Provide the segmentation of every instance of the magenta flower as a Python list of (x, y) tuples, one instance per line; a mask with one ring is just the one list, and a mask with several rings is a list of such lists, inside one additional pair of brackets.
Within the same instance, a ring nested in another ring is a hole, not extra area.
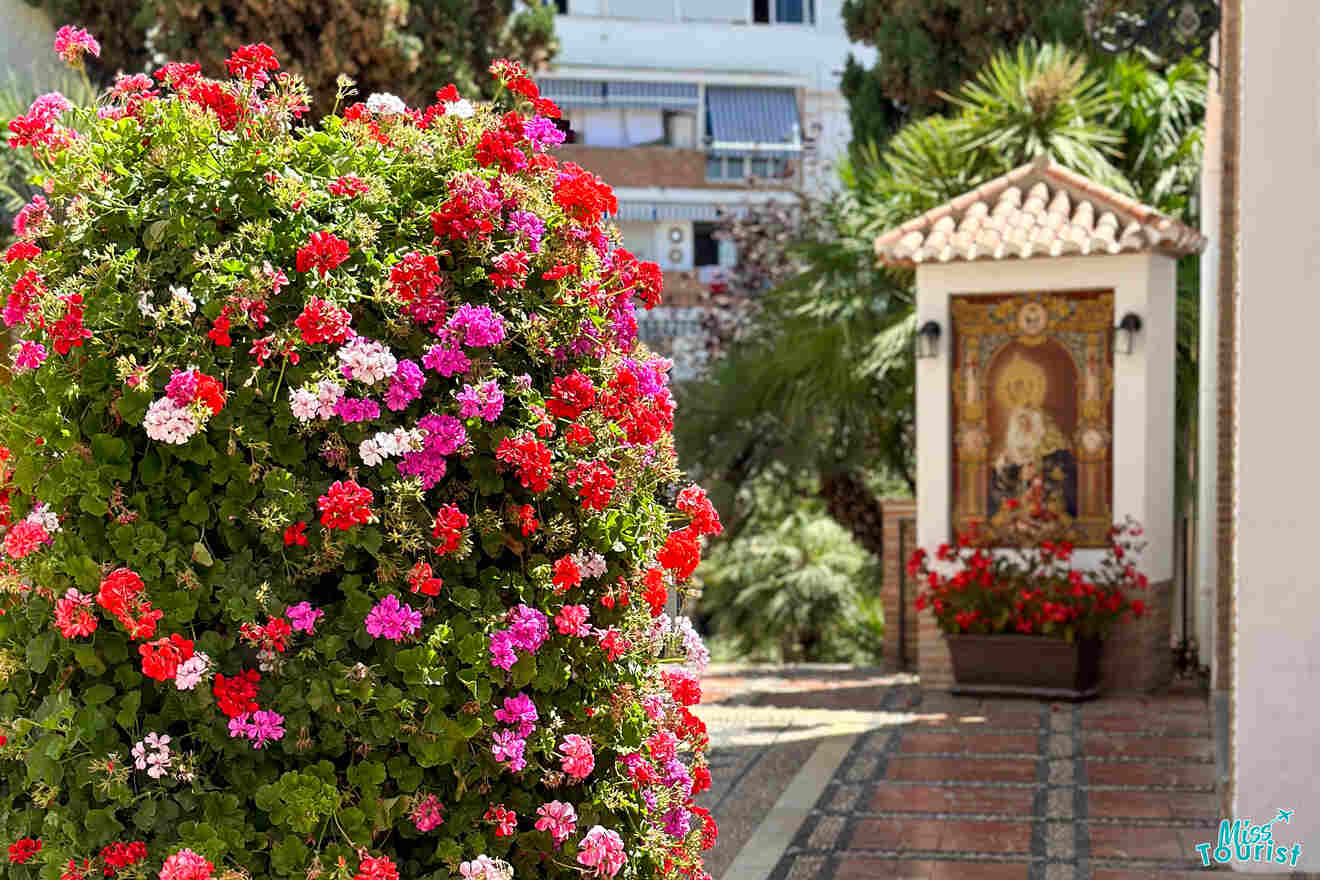
[(95, 57), (99, 57), (101, 48), (98, 42), (87, 30), (66, 25), (58, 29), (54, 42), (54, 51), (68, 64), (80, 67), (84, 53)]
[(549, 637), (549, 628), (547, 616), (538, 610), (521, 603), (509, 612), (510, 632), (515, 646), (530, 653), (536, 653)]
[(538, 719), (538, 714), (535, 706), (531, 699), (524, 693), (520, 693), (514, 697), (505, 698), (503, 708), (494, 710), (494, 717), (501, 722), (517, 726), (518, 737), (527, 738), (535, 729), (535, 723)]
[(475, 307), (469, 304), (464, 304), (455, 311), (446, 324), (446, 329), (455, 335), (455, 339), (462, 332), (462, 344), (467, 347), (488, 347), (502, 342), (505, 336), (502, 317), (496, 314), (487, 306)]
[(248, 723), (252, 713), (245, 712), (230, 718), (228, 725), (228, 731), (231, 738), (247, 738)]
[(422, 361), (423, 366), (437, 372), (446, 377), (466, 374), (470, 368), (470, 362), (464, 353), (451, 340), (430, 347), (424, 355)]
[(377, 638), (386, 638), (397, 642), (416, 632), (421, 626), (421, 613), (405, 603), (401, 603), (397, 595), (390, 594), (374, 606), (368, 614), (365, 623), (367, 633)]
[(179, 407), (186, 407), (193, 401), (196, 396), (198, 381), (197, 371), (193, 370), (186, 371), (174, 371), (165, 389), (165, 395)]
[(590, 634), (591, 628), (588, 623), (589, 609), (584, 605), (564, 605), (554, 619), (557, 630), (560, 634), (584, 637)]
[(361, 399), (357, 398), (341, 397), (334, 407), (334, 413), (342, 418), (346, 422), (352, 423), (375, 420), (380, 417), (379, 405), (373, 400), (366, 398)]
[(616, 832), (597, 825), (590, 829), (579, 844), (577, 860), (583, 866), (594, 869), (593, 876), (614, 877), (627, 861), (622, 840)]
[(434, 794), (428, 794), (415, 804), (410, 812), (410, 818), (414, 823), (419, 831), (426, 832), (434, 829), (443, 823), (443, 806)]
[(515, 773), (521, 770), (527, 765), (524, 757), (525, 745), (525, 740), (521, 738), (512, 730), (500, 730), (493, 734), (492, 754), (497, 761), (508, 762), (509, 769)]
[(503, 391), (493, 379), (476, 388), (469, 384), (465, 384), (462, 391), (455, 394), (456, 398), (460, 404), (460, 415), (463, 419), (478, 416), (488, 422), (496, 421), (502, 412), (504, 401)]
[(690, 813), (680, 805), (676, 805), (664, 814), (664, 826), (666, 833), (673, 837), (681, 839), (690, 832)]
[(397, 411), (405, 409), (409, 403), (420, 396), (420, 390), (425, 381), (425, 377), (421, 369), (414, 361), (406, 360), (399, 361), (386, 396), (386, 406), (393, 411)]
[(14, 359), (14, 372), (20, 373), (40, 367), (49, 353), (43, 344), (29, 340), (23, 340), (18, 344)]
[(590, 739), (578, 734), (567, 734), (557, 750), (564, 756), (561, 763), (562, 770), (578, 781), (584, 779), (594, 770), (594, 758)]
[(558, 801), (550, 801), (538, 808), (537, 813), (539, 817), (534, 824), (535, 829), (549, 832), (557, 848), (576, 830), (577, 815), (572, 805)]
[(289, 620), (293, 630), (314, 634), (317, 620), (324, 616), (323, 610), (313, 608), (308, 602), (304, 601), (296, 605), (287, 607), (284, 614)]
[(251, 722), (247, 727), (247, 737), (252, 740), (254, 749), (261, 749), (266, 742), (280, 740), (284, 737), (285, 731), (283, 726), (284, 720), (283, 716), (273, 711), (262, 710), (253, 713)]
[(518, 659), (513, 649), (513, 638), (509, 630), (499, 630), (491, 635), (489, 649), (492, 665), (508, 671)]

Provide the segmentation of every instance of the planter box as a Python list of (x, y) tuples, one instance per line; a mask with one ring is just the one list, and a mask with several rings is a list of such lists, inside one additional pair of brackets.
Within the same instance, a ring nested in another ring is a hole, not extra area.
[(998, 694), (1077, 700), (1093, 698), (1098, 692), (1101, 644), (1098, 639), (1080, 639), (1072, 643), (1049, 637), (1014, 635), (945, 634), (950, 650), (955, 681), (954, 693), (983, 695)]

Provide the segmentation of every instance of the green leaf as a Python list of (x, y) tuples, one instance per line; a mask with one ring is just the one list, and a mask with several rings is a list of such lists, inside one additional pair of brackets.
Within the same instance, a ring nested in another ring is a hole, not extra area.
[(214, 563), (214, 559), (202, 542), (197, 542), (193, 545), (192, 560), (203, 567), (211, 567)]
[(28, 643), (26, 649), (26, 661), (29, 672), (38, 674), (43, 673), (49, 664), (56, 642), (56, 633), (52, 630), (47, 630), (32, 638)]
[(138, 711), (141, 701), (141, 691), (131, 690), (124, 695), (120, 703), (120, 710), (116, 715), (116, 721), (126, 732), (135, 733), (138, 729)]
[(309, 860), (309, 851), (306, 845), (294, 835), (288, 835), (272, 849), (271, 858), (271, 867), (278, 873), (282, 875), (292, 875), (303, 872), (307, 867)]
[(148, 392), (129, 390), (116, 402), (116, 409), (125, 422), (134, 426), (140, 425), (152, 400), (152, 395)]
[(105, 684), (98, 684), (90, 687), (83, 691), (81, 695), (83, 701), (86, 705), (93, 706), (102, 704), (108, 701), (116, 695), (117, 689)]
[(535, 678), (537, 666), (534, 654), (527, 653), (522, 656), (513, 666), (511, 670), (513, 677), (514, 688), (523, 688)]
[(164, 478), (164, 467), (160, 454), (153, 449), (148, 451), (139, 464), (139, 475), (143, 483), (150, 485), (158, 483)]

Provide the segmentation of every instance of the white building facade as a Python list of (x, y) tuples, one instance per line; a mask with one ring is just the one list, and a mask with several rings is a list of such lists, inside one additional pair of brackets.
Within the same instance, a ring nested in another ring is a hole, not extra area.
[(845, 153), (851, 137), (847, 103), (839, 89), (840, 76), (849, 52), (868, 65), (874, 62), (874, 50), (848, 42), (841, 16), (841, 0), (557, 0), (556, 32), (562, 46), (551, 69), (536, 76), (543, 95), (559, 103), (572, 134), (558, 155), (600, 174), (615, 190), (620, 209), (615, 219), (628, 250), (666, 270), (666, 304), (639, 319), (643, 340), (677, 357), (676, 378), (692, 375), (699, 359), (699, 312), (706, 288), (737, 260), (733, 247), (714, 236), (719, 220), (757, 203), (795, 201), (799, 192), (820, 195), (834, 186), (836, 161)]

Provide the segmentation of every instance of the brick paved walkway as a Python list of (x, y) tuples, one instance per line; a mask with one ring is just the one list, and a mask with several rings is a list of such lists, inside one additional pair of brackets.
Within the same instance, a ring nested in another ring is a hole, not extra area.
[[(744, 706), (810, 706), (814, 717), (848, 706), (863, 722), (860, 734), (766, 880), (1017, 880), (1189, 880), (1204, 873), (1195, 844), (1215, 840), (1220, 809), (1214, 790), (1214, 745), (1205, 697), (1168, 694), (1142, 698), (1111, 697), (1080, 705), (966, 698), (923, 692), (908, 678), (862, 670), (850, 675), (809, 671), (783, 672), (770, 688), (762, 680), (715, 682), (710, 690)], [(726, 812), (746, 800), (741, 789), (760, 791), (759, 804), (770, 801), (786, 784), (762, 758), (717, 744), (713, 752), (717, 768), (735, 775), (718, 795)], [(791, 746), (780, 744), (779, 772), (793, 772), (804, 760), (803, 738), (797, 736)], [(735, 845), (748, 835), (732, 828)], [(733, 855), (726, 850), (718, 866), (727, 866)], [(1286, 828), (1279, 827), (1275, 838), (1287, 842)]]

